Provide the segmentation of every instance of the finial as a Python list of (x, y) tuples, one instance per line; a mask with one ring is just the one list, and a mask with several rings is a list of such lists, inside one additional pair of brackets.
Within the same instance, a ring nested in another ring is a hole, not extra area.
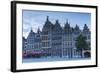
[(79, 27), (76, 23), (75, 29), (77, 29), (78, 31)]
[(66, 19), (66, 24), (68, 24), (68, 19)]
[(40, 29), (39, 26), (37, 32), (40, 33)]
[(87, 24), (84, 24), (84, 29), (88, 29), (88, 28)]
[(32, 26), (31, 28), (31, 32), (33, 32)]
[(86, 27), (87, 27), (87, 24), (83, 25)]
[(56, 24), (59, 24), (58, 18), (56, 21)]
[(49, 16), (47, 16), (47, 21), (49, 21)]

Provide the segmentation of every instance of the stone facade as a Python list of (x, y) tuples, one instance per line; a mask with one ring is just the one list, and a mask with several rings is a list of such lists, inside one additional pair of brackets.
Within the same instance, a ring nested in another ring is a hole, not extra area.
[[(49, 20), (49, 16), (48, 15), (41, 31), (40, 31), (39, 27), (36, 33), (32, 31), (32, 28), (27, 38), (26, 39), (24, 37), (23, 40), (23, 46), (24, 50), (25, 50), (29, 49), (27, 50), (40, 51), (44, 52), (48, 55), (46, 56), (55, 57), (65, 57), (70, 58), (75, 57), (79, 57), (80, 52), (78, 52), (76, 46), (75, 47), (76, 38), (81, 34), (86, 37), (86, 40), (91, 47), (90, 42), (91, 42), (90, 37), (92, 36), (90, 36), (91, 34), (89, 29), (86, 24), (84, 26), (82, 31), (77, 24), (76, 24), (75, 28), (70, 26), (70, 23), (68, 21), (68, 19), (67, 19), (65, 24), (64, 27), (61, 26), (58, 19), (57, 21), (56, 19), (55, 24), (54, 24)], [(25, 41), (24, 43), (24, 38), (25, 40)]]

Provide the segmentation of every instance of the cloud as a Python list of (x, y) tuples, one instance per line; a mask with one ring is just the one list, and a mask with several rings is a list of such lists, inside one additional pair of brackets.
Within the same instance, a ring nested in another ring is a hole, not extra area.
[(87, 27), (88, 25), (90, 29), (91, 22), (90, 24), (91, 20), (90, 17), (91, 19), (91, 14), (89, 13), (84, 13), (70, 12), (61, 12), (47, 11), (37, 11), (33, 10), (32, 12), (32, 10), (28, 11), (30, 10), (25, 10), (23, 13), (23, 30), (24, 34), (27, 34), (31, 29), (32, 28), (34, 32), (37, 32), (37, 30), (39, 27), (41, 31), (46, 20), (46, 16), (49, 16), (49, 20), (54, 24), (55, 24), (55, 20), (57, 20), (58, 18), (60, 25), (61, 23), (62, 28), (66, 22), (66, 19), (68, 19), (71, 27), (75, 27), (77, 23), (77, 26), (78, 24), (81, 29), (83, 29), (85, 23), (86, 25), (87, 23)]
[(40, 20), (35, 20), (33, 17), (30, 21), (30, 24), (33, 29), (34, 32), (37, 32), (37, 30), (39, 27), (41, 31), (42, 30), (43, 24), (43, 23), (45, 23)]
[(29, 32), (23, 32), (23, 35), (26, 39), (29, 34)]

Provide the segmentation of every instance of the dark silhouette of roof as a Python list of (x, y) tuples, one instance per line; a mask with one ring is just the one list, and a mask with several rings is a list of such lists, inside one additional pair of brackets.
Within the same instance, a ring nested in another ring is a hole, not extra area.
[(84, 23), (83, 33), (85, 31), (89, 31), (89, 29), (87, 25), (85, 24)]
[(58, 20), (56, 20), (53, 30), (56, 31), (62, 31), (62, 26), (61, 28), (60, 24)]
[(34, 35), (35, 37), (35, 32), (33, 32), (32, 27), (30, 31), (30, 32), (27, 38), (31, 38), (29, 37), (33, 38)]
[(84, 24), (83, 33), (90, 33), (90, 31), (87, 25), (88, 24)]
[(52, 30), (53, 25), (49, 20), (49, 16), (47, 16), (46, 21), (43, 27), (42, 31), (46, 31), (51, 29)]
[(80, 29), (78, 25), (76, 24), (75, 28), (71, 27), (70, 28), (70, 24), (67, 18), (66, 21), (66, 22), (63, 28), (61, 26), (58, 19), (57, 21), (56, 19), (55, 24), (53, 24), (49, 19), (49, 15), (48, 17), (47, 15), (46, 20), (43, 26), (42, 30), (41, 32), (39, 28), (38, 27), (37, 33), (34, 33), (32, 29), (32, 27), (28, 36), (29, 37), (34, 36), (36, 34), (41, 34), (39, 33), (43, 34), (54, 33), (59, 33), (68, 34), (75, 33), (73, 34), (78, 34), (82, 32), (83, 33), (89, 32), (90, 33), (88, 26), (85, 24), (84, 25), (83, 31), (81, 30)]

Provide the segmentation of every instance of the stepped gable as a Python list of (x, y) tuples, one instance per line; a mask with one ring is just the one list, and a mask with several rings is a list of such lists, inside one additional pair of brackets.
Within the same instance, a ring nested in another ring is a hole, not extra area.
[(58, 31), (62, 31), (62, 27), (60, 25), (59, 21), (57, 19), (53, 27), (53, 31), (60, 32)]
[(27, 38), (33, 38), (31, 37), (35, 36), (35, 32), (33, 32), (32, 28), (31, 28), (30, 32)]
[(45, 31), (43, 30), (52, 29), (50, 28), (54, 25), (50, 22), (49, 17), (50, 16), (47, 16), (46, 21), (44, 25), (42, 30)]
[(67, 34), (71, 33), (72, 31), (72, 30), (68, 21), (68, 20), (67, 18), (64, 28), (64, 33)]
[(88, 24), (84, 24), (83, 33), (90, 33), (90, 31), (87, 25)]
[(81, 31), (78, 25), (76, 24), (75, 28), (74, 29), (74, 34), (78, 34), (82, 32)]
[(43, 26), (42, 30), (42, 34), (47, 34), (47, 33), (52, 31), (53, 25), (50, 21), (49, 18), (49, 16), (47, 16), (45, 24)]

